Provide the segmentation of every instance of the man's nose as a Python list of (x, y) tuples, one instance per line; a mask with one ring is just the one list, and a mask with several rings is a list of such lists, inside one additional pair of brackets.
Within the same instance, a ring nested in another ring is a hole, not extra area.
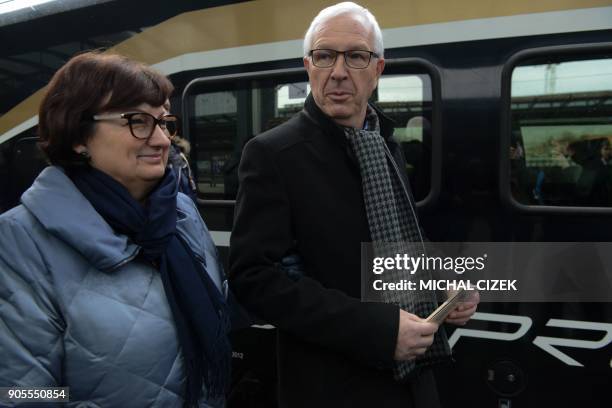
[(348, 75), (347, 69), (345, 61), (345, 54), (341, 54), (339, 53), (334, 64), (332, 68), (331, 79), (340, 81), (346, 79)]

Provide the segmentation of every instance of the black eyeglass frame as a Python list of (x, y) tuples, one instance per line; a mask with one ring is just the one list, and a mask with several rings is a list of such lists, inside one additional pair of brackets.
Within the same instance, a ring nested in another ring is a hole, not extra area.
[[(344, 64), (348, 67), (354, 69), (366, 69), (370, 65), (372, 57), (380, 58), (379, 54), (375, 52), (367, 50), (349, 50), (341, 51), (330, 49), (321, 48), (323, 49), (314, 49), (310, 50), (308, 54), (312, 61), (313, 65), (319, 68), (330, 68), (334, 66), (337, 60), (339, 54), (342, 54), (344, 58)], [(350, 64), (347, 58), (346, 54), (353, 52), (361, 52), (368, 53), (369, 57), (368, 61), (366, 65), (362, 67), (355, 67)], [(320, 66), (315, 63), (315, 59), (312, 54), (317, 51), (326, 51), (333, 52), (334, 56), (333, 60), (331, 64), (327, 66)]]
[[(180, 119), (178, 115), (168, 114), (157, 118), (150, 113), (135, 111), (136, 112), (119, 113), (101, 114), (93, 115), (91, 120), (97, 121), (123, 119), (127, 120), (131, 135), (138, 140), (149, 140), (153, 134), (156, 126), (159, 126), (160, 128), (169, 139), (172, 140), (177, 136), (179, 127)], [(152, 118), (154, 124), (151, 128), (149, 135), (146, 137), (140, 137), (136, 135), (133, 129), (133, 125), (132, 118), (136, 115), (145, 115)], [(166, 118), (173, 118), (173, 121), (176, 125), (176, 130), (173, 135), (166, 132), (168, 129), (166, 123), (169, 122)]]

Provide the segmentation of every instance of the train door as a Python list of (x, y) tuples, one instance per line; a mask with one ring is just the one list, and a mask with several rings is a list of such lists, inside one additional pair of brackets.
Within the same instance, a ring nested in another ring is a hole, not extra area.
[[(492, 237), (501, 241), (522, 241), (537, 246), (539, 242), (612, 242), (612, 186), (609, 145), (612, 140), (612, 75), (609, 44), (546, 47), (521, 51), (506, 60), (501, 75), (501, 128), (499, 132), (499, 195), (502, 206), (494, 211), (501, 227)], [(455, 398), (443, 397), (448, 404), (452, 400), (461, 406), (578, 406), (601, 407), (609, 405), (608, 385), (611, 377), (610, 349), (612, 342), (612, 308), (610, 303), (600, 303), (577, 298), (570, 302), (555, 301), (531, 303), (483, 304), (470, 324), (451, 333), (451, 342), (456, 353), (456, 364), (441, 374)], [(593, 281), (590, 270), (558, 270), (540, 271), (549, 275), (551, 284), (568, 275), (574, 276), (574, 285), (590, 285)]]

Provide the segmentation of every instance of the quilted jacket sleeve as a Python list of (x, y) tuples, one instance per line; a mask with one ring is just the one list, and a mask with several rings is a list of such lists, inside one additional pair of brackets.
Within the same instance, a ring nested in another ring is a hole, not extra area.
[(32, 236), (32, 231), (19, 222), (15, 215), (25, 214), (14, 210), (0, 217), (0, 347), (2, 358), (0, 358), (0, 387), (17, 386), (58, 386), (62, 383), (61, 372), (63, 353), (63, 336), (64, 324), (54, 299), (52, 278)]
[(183, 237), (195, 252), (197, 257), (203, 258), (203, 262), (206, 266), (206, 271), (213, 282), (226, 299), (228, 294), (227, 281), (223, 267), (219, 260), (218, 252), (211, 235), (194, 202), (184, 194), (179, 194), (177, 198), (178, 202), (179, 208), (189, 214), (189, 218), (184, 222), (179, 221), (179, 229)]

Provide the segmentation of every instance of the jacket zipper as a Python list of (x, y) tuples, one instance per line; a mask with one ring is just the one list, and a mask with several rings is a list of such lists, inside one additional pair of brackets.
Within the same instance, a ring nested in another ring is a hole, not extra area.
[(139, 247), (134, 251), (135, 252), (111, 268), (111, 270), (117, 269), (131, 261), (137, 256), (141, 248)]

